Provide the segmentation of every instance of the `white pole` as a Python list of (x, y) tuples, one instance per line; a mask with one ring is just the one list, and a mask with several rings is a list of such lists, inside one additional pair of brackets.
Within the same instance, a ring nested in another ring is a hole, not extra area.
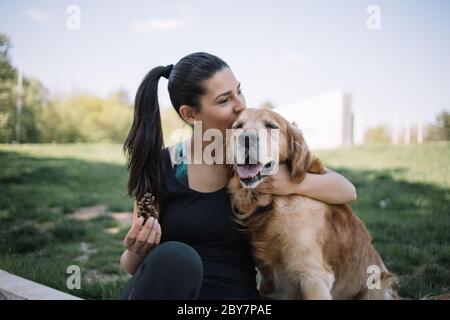
[(406, 124), (405, 136), (404, 139), (405, 139), (404, 143), (407, 145), (411, 144), (410, 143), (410, 121), (409, 116), (406, 121), (407, 121)]
[(398, 115), (396, 115), (394, 125), (393, 140), (393, 144), (396, 145), (398, 144), (399, 140), (399, 130), (398, 125), (399, 127), (398, 120)]
[(422, 118), (420, 118), (418, 126), (417, 138), (417, 142), (418, 144), (422, 144), (423, 142), (423, 122)]
[(20, 132), (21, 128), (20, 124), (22, 108), (22, 104), (23, 84), (23, 75), (21, 65), (19, 65), (18, 70), (17, 90), (16, 109), (16, 139), (16, 143), (20, 143)]

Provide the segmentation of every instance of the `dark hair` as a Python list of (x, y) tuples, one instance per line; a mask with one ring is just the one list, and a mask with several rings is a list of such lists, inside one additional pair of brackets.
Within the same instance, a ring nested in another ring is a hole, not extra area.
[(211, 54), (201, 52), (191, 54), (183, 58), (175, 65), (165, 67), (161, 66), (153, 68), (145, 77), (138, 88), (135, 99), (133, 123), (123, 146), (129, 171), (128, 190), (128, 195), (138, 199), (149, 191), (155, 196), (155, 200), (159, 203), (160, 199), (163, 173), (162, 158), (164, 145), (157, 91), (160, 77), (164, 76), (168, 78), (168, 89), (172, 105), (180, 116), (179, 110), (182, 105), (188, 105), (195, 108), (200, 109), (200, 97), (205, 94), (204, 81), (212, 77), (215, 73), (228, 66), (223, 60)]

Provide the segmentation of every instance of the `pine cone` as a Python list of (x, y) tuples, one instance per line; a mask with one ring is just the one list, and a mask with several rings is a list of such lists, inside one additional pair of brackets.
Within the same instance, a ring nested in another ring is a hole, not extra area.
[(139, 216), (144, 218), (144, 224), (149, 217), (153, 217), (157, 219), (158, 219), (158, 212), (155, 201), (155, 197), (150, 193), (145, 193), (142, 197), (138, 202), (137, 204), (138, 208), (138, 216)]

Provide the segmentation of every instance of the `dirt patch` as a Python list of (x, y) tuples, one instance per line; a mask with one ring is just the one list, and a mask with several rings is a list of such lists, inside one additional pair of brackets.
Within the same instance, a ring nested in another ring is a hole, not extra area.
[(115, 220), (122, 224), (128, 224), (131, 222), (132, 212), (115, 212), (111, 213), (111, 215)]
[[(120, 224), (120, 227), (127, 227), (131, 225), (131, 220), (132, 212), (107, 212), (107, 205), (95, 205), (97, 206), (83, 207), (68, 216), (71, 218), (82, 221), (87, 221), (103, 216), (110, 216)], [(108, 228), (105, 232), (109, 233), (114, 234), (118, 232), (115, 228)]]
[(447, 293), (439, 296), (431, 297), (430, 300), (450, 300), (450, 293)]
[(108, 228), (104, 229), (104, 232), (108, 234), (113, 234), (111, 235), (118, 234), (120, 232), (120, 228), (118, 227), (114, 227), (112, 228)]
[(91, 220), (100, 216), (103, 216), (107, 214), (107, 206), (105, 205), (95, 205), (97, 206), (83, 207), (81, 208), (69, 215), (69, 217), (77, 220), (84, 221)]
[(86, 272), (84, 276), (84, 280), (88, 283), (97, 282), (103, 282), (101, 283), (109, 282), (113, 282), (119, 279), (120, 277), (119, 275), (111, 274), (106, 274), (102, 273), (97, 270), (93, 269)]
[(92, 248), (91, 244), (90, 244), (86, 242), (81, 242), (80, 245), (80, 250), (82, 253), (82, 255), (75, 258), (75, 261), (83, 263), (87, 262), (89, 259), (90, 255), (95, 254), (97, 251), (97, 249)]

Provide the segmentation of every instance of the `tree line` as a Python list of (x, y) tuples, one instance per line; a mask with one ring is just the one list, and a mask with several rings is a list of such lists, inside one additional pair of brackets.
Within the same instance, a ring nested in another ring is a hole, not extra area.
[(24, 75), (22, 83), (22, 91), (18, 84), (19, 71), (12, 65), (9, 53), (12, 44), (6, 35), (0, 33), (0, 143), (50, 143), (55, 142), (60, 143), (83, 142), (123, 142), (132, 123), (132, 107), (127, 95), (123, 90), (119, 90), (104, 98), (84, 93), (50, 96), (48, 91), (39, 80)]

